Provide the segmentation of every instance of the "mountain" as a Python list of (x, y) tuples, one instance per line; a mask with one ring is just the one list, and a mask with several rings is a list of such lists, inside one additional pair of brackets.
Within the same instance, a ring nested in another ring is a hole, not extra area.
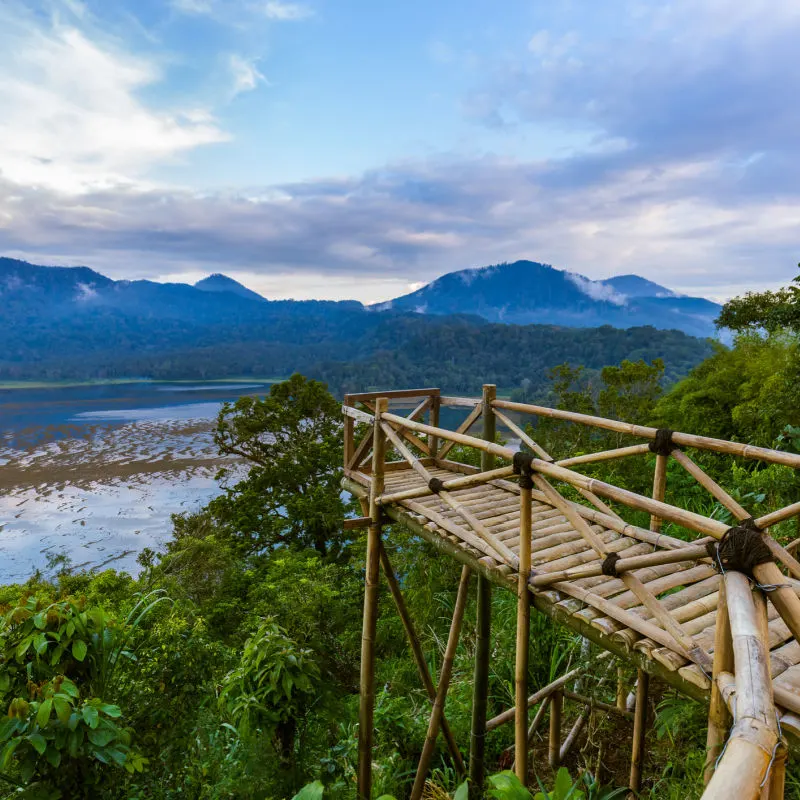
[(214, 273), (194, 284), (194, 288), (207, 292), (229, 292), (252, 300), (256, 300), (264, 302), (266, 298), (242, 285), (242, 284), (224, 274)]
[[(449, 391), (479, 391), (481, 380), (514, 387), (524, 379), (534, 386), (545, 385), (547, 369), (567, 360), (594, 368), (628, 359), (664, 357), (667, 380), (675, 380), (710, 353), (709, 343), (677, 331), (658, 331), (653, 327), (564, 329), (548, 325), (490, 324), (480, 313), (488, 306), (472, 303), (472, 313), (420, 313), (397, 306), (378, 313), (354, 301), (269, 301), (223, 275), (209, 277), (196, 286), (140, 280), (112, 280), (86, 267), (44, 267), (0, 257), (0, 380), (74, 380), (139, 377), (174, 379), (285, 375), (295, 371), (330, 381), (332, 388), (339, 393), (377, 386), (392, 388), (433, 381)], [(569, 278), (562, 287), (592, 310), (592, 301)], [(612, 286), (599, 287), (612, 298), (617, 290)], [(565, 302), (553, 290), (549, 303)], [(652, 303), (670, 303), (671, 298), (655, 298)], [(565, 274), (545, 267), (557, 277)], [(613, 310), (616, 302), (605, 300)]]
[(528, 261), (519, 261), (476, 269), (467, 269), (446, 274), (415, 292), (371, 307), (376, 310), (401, 310), (429, 314), (476, 314), (489, 321), (518, 324), (547, 324), (571, 327), (592, 327), (607, 325), (622, 328), (649, 325), (659, 329), (675, 329), (697, 336), (712, 336), (715, 331), (714, 321), (722, 307), (705, 299), (680, 296), (666, 288), (635, 275), (627, 275), (596, 282), (578, 274), (556, 269), (549, 265)]

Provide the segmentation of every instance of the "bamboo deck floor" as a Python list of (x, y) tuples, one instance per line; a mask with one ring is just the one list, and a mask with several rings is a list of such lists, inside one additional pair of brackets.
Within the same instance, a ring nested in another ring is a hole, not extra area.
[[(540, 589), (531, 587), (534, 607), (620, 657), (661, 678), (688, 696), (701, 700), (708, 698), (712, 683), (703, 670), (675, 649), (647, 638), (600, 608), (598, 598), (664, 629), (619, 578), (602, 575), (559, 583)], [(638, 569), (633, 573), (663, 604), (678, 624), (707, 652), (712, 653), (720, 577), (708, 559)], [(515, 589), (518, 576), (511, 567), (496, 560), (496, 555), (464, 524), (463, 519), (436, 495), (388, 504), (382, 509), (388, 517), (403, 523), (441, 550), (481, 572), (492, 581)], [(532, 566), (534, 575), (556, 571), (579, 564), (600, 564), (598, 555), (561, 512), (534, 494), (532, 505)], [(775, 697), (784, 731), (800, 738), (800, 646), (770, 603), (768, 621), (771, 671)], [(451, 492), (493, 535), (518, 555), (520, 544), (520, 489), (514, 482), (501, 480)], [(675, 547), (674, 540), (662, 536), (664, 548), (595, 524), (591, 526), (609, 550), (626, 558)], [(388, 494), (425, 485), (421, 477), (403, 463), (389, 465), (385, 474), (385, 490)], [(350, 469), (343, 485), (356, 496), (369, 497), (370, 474)], [(449, 462), (437, 462), (426, 467), (432, 476), (446, 480), (474, 470)]]

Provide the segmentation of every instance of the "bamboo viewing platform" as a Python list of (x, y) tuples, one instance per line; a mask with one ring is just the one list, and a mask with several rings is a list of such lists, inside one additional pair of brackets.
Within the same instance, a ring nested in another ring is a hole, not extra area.
[[(410, 797), (420, 800), (440, 732), (459, 774), (470, 776), (473, 796), (481, 796), (485, 775), (484, 742), (493, 729), (513, 721), (515, 770), (523, 784), (528, 778), (531, 739), (550, 708), (549, 762), (555, 768), (578, 739), (591, 709), (634, 718), (630, 787), (635, 794), (642, 787), (649, 678), (658, 677), (688, 697), (709, 703), (704, 799), (783, 798), (787, 741), (800, 735), (800, 562), (769, 535), (769, 527), (800, 514), (800, 502), (755, 518), (692, 460), (685, 450), (706, 450), (800, 469), (800, 455), (499, 399), (494, 386), (486, 385), (481, 400), (442, 396), (437, 388), (352, 394), (345, 397), (345, 488), (362, 501), (363, 517), (347, 522), (347, 528), (368, 527), (361, 667), (358, 797), (370, 798), (375, 686), (375, 632), (380, 572), (384, 573), (431, 704), (430, 722)], [(463, 566), (449, 636), (435, 686), (382, 540), (386, 523), (399, 522)], [(624, 687), (619, 687), (617, 704), (602, 703), (568, 688), (588, 666), (580, 665), (546, 687), (528, 687), (529, 624), (531, 607), (570, 629), (638, 670), (633, 711), (626, 709)], [(492, 584), (517, 594), (515, 707), (487, 720)], [(447, 722), (445, 704), (471, 578), (477, 581), (476, 652), (470, 741), (459, 746)], [(509, 412), (570, 422), (640, 438), (642, 443), (556, 461), (509, 416)], [(734, 526), (664, 502), (668, 460), (673, 459), (738, 521)], [(652, 496), (644, 496), (581, 474), (582, 465), (656, 453)], [(440, 409), (456, 406), (469, 412), (455, 432), (439, 426)], [(480, 469), (446, 458), (456, 444), (481, 453)], [(520, 438), (524, 452), (494, 443), (498, 421)], [(573, 726), (562, 739), (562, 706), (566, 699), (582, 708)], [(627, 508), (650, 514), (649, 528), (638, 527), (620, 516)], [(665, 520), (696, 536), (691, 542), (661, 533)], [(408, 415), (389, 410), (392, 404), (417, 403)], [(582, 502), (569, 499), (558, 489), (566, 485)], [(468, 433), (482, 419), (480, 436)], [(541, 703), (531, 721), (527, 709)]]

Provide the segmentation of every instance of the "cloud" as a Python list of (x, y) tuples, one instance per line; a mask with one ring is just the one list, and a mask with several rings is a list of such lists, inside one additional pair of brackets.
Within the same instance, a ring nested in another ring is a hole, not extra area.
[(595, 300), (609, 302), (618, 306), (623, 306), (627, 304), (627, 296), (618, 292), (612, 287), (601, 282), (588, 280), (585, 276), (576, 273), (568, 272), (565, 276), (575, 284), (582, 293)]
[(80, 191), (93, 186), (129, 182), (144, 174), (150, 167), (196, 147), (227, 139), (207, 108), (187, 107), (155, 110), (147, 107), (139, 97), (141, 91), (157, 83), (162, 77), (157, 63), (127, 51), (117, 43), (54, 18), (47, 24), (14, 10), (0, 12), (0, 157), (0, 175), (19, 184), (52, 188), (64, 191)]
[(306, 19), (313, 16), (313, 11), (308, 7), (304, 5), (295, 3), (283, 2), (279, 0), (269, 0), (260, 7), (264, 14), (270, 19), (281, 21), (298, 21)]
[(235, 54), (230, 57), (229, 66), (232, 74), (233, 84), (232, 91), (234, 96), (244, 92), (253, 90), (257, 87), (259, 83), (269, 83), (257, 68), (254, 60), (248, 60)]
[[(603, 180), (576, 183), (571, 161), (534, 163), (494, 158), (462, 160), (442, 158), (397, 164), (347, 179), (313, 181), (233, 193), (203, 194), (159, 188), (109, 187), (77, 195), (28, 188), (0, 180), (0, 252), (46, 263), (84, 263), (117, 277), (163, 276), (191, 271), (244, 271), (280, 281), (286, 295), (299, 285), (330, 295), (324, 282), (334, 280), (340, 297), (372, 300), (390, 298), (400, 285), (429, 280), (445, 271), (528, 258), (597, 278), (634, 272), (690, 294), (715, 284), (720, 295), (735, 286), (780, 283), (795, 275), (800, 200), (740, 195), (730, 177), (712, 164), (661, 166), (650, 170), (621, 166), (606, 169)], [(375, 286), (382, 281), (386, 287), (383, 298)]]

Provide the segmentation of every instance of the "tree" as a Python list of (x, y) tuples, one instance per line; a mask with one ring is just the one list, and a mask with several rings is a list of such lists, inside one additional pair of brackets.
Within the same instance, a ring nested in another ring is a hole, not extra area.
[(715, 323), (720, 327), (725, 327), (737, 332), (742, 332), (762, 329), (771, 334), (783, 330), (800, 333), (800, 275), (798, 275), (790, 286), (776, 290), (754, 293), (749, 291), (744, 297), (735, 297), (725, 304)]
[(250, 465), (248, 476), (209, 504), (209, 511), (233, 536), (239, 547), (250, 553), (264, 552), (278, 546), (311, 547), (323, 556), (337, 555), (345, 541), (342, 531), (344, 505), (340, 495), (342, 436), (341, 409), (324, 384), (295, 374), (287, 381), (273, 385), (267, 397), (244, 396), (232, 404), (225, 404), (218, 417), (215, 441), (222, 454), (238, 456)]

